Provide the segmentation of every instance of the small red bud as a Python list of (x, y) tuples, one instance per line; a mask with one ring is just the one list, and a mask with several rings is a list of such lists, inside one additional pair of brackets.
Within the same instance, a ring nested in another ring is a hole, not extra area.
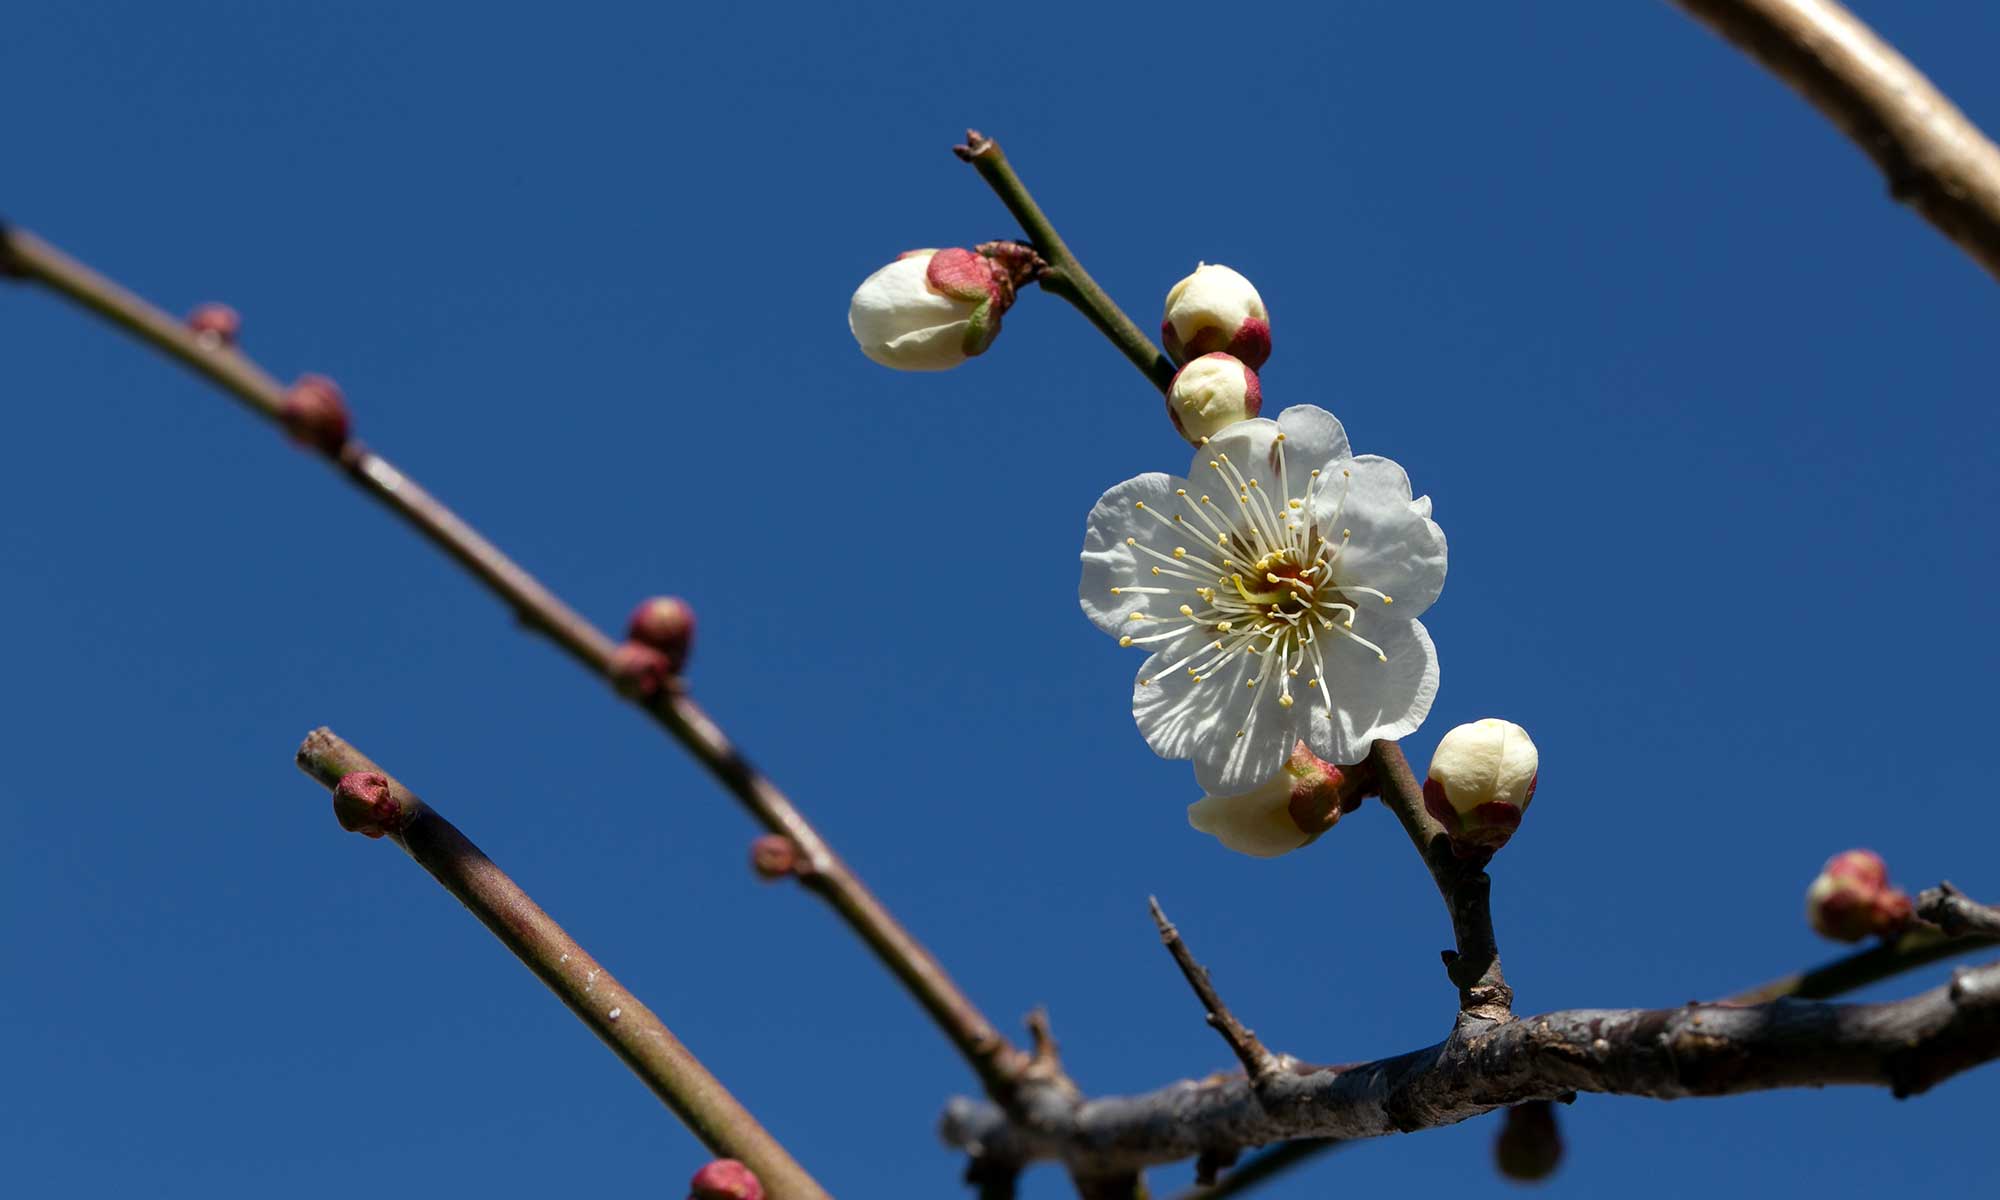
[(1493, 1144), (1496, 1167), (1505, 1178), (1520, 1182), (1538, 1182), (1551, 1176), (1560, 1164), (1564, 1149), (1552, 1101), (1533, 1101), (1508, 1108), (1503, 1128)]
[(241, 316), (233, 309), (221, 303), (205, 303), (196, 307), (189, 315), (186, 322), (187, 328), (201, 339), (203, 343), (212, 347), (228, 347), (236, 344), (241, 328)]
[(709, 1163), (700, 1169), (691, 1180), (688, 1200), (764, 1200), (765, 1192), (759, 1180), (744, 1163), (731, 1159), (721, 1159)]
[(385, 776), (375, 772), (352, 772), (339, 780), (331, 795), (337, 820), (344, 829), (373, 838), (400, 831), (414, 815), (414, 809), (401, 801)]
[(349, 434), (349, 416), (343, 393), (335, 382), (323, 376), (309, 374), (299, 377), (285, 396), (280, 416), (288, 432), (299, 443), (330, 455), (338, 454), (347, 441)]
[(672, 664), (664, 653), (654, 647), (629, 640), (617, 647), (612, 654), (608, 669), (614, 687), (627, 698), (644, 701), (654, 698), (666, 687), (673, 674)]
[(1889, 937), (1900, 933), (1912, 920), (1913, 908), (1909, 895), (1890, 885), (1886, 865), (1878, 854), (1858, 848), (1831, 857), (1807, 892), (1807, 917), (1814, 930), (1831, 939), (1846, 942), (1859, 941), (1871, 935)]
[(751, 865), (756, 875), (765, 882), (775, 881), (791, 876), (798, 864), (798, 852), (796, 844), (790, 838), (777, 834), (766, 834), (755, 839), (751, 846)]
[(644, 600), (633, 612), (628, 623), (628, 636), (631, 641), (657, 649), (666, 656), (672, 673), (678, 674), (684, 669), (689, 656), (696, 623), (694, 610), (685, 600), (671, 595)]

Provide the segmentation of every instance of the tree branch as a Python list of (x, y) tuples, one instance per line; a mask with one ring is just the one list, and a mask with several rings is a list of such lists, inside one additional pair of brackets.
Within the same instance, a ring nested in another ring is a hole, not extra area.
[(1008, 162), (997, 141), (968, 129), (965, 144), (953, 148), (960, 160), (970, 163), (1004, 203), (1048, 265), (1039, 277), (1042, 287), (1063, 297), (1085, 314), (1102, 333), (1164, 394), (1176, 373), (1173, 364), (1100, 287), (1071, 252)]
[(369, 814), (396, 843), (460, 901), (561, 999), (716, 1155), (738, 1159), (751, 1168), (772, 1196), (792, 1200), (830, 1200), (824, 1190), (666, 1027), (661, 1020), (609, 974), (460, 831), (348, 743), (323, 727), (307, 737), (295, 756), (300, 769), (333, 791), (350, 775), (372, 772), (387, 789)]
[(1282, 1072), (1257, 1095), (1243, 1077), (1183, 1081), (1144, 1095), (1091, 1099), (1019, 1124), (990, 1104), (960, 1098), (950, 1104), (941, 1130), (947, 1143), (996, 1162), (1061, 1161), (1073, 1172), (1125, 1170), (1308, 1136), (1355, 1140), (1450, 1125), (1504, 1106), (1586, 1092), (1670, 1099), (1840, 1084), (1883, 1085), (1899, 1097), (1912, 1095), (1975, 1065), (2000, 1057), (2000, 964), (1960, 971), (1949, 985), (1894, 1003), (1858, 1005), (1786, 1000), (1751, 1007), (1699, 1004), (1661, 1010), (1573, 1010), (1514, 1020), (1462, 1019), (1445, 1042), (1375, 1063)]
[[(951, 979), (939, 962), (897, 921), (781, 790), (752, 766), (694, 700), (675, 688), (639, 704), (716, 777), (763, 828), (791, 839), (799, 849), (808, 886), (823, 898), (905, 986), (971, 1065), (990, 1095), (1008, 1102), (1026, 1062)], [(584, 667), (608, 682), (615, 643), (398, 468), (354, 440), (321, 451), (357, 487), (405, 521), (495, 593), (528, 628), (549, 638)], [(246, 356), (197, 336), (165, 313), (24, 230), (0, 225), (0, 276), (11, 276), (47, 287), (158, 350), (277, 423), (284, 420), (287, 390)]]
[(1683, 9), (1759, 61), (1809, 101), (1874, 160), (1887, 179), (1892, 197), (1908, 204), (1990, 272), (2000, 277), (2000, 150), (1918, 70), (1859, 19), (1832, 0), (1674, 0)]
[(1166, 917), (1156, 898), (1149, 897), (1149, 906), (1164, 944), (1205, 1009), (1209, 1025), (1219, 1033), (1243, 1065), (1253, 1091), (1259, 1091), (1282, 1069), (1279, 1061), (1229, 1010), (1212, 984), (1207, 970), (1198, 964), (1181, 938), (1177, 929)]
[(1915, 908), (1916, 916), (1939, 928), (1947, 937), (1956, 938), (1972, 935), (1990, 939), (2000, 935), (2000, 909), (1972, 901), (1947, 881), (1919, 894)]

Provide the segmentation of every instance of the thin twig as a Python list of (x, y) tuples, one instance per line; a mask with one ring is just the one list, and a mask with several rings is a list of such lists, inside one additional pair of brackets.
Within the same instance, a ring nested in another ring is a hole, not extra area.
[(1102, 333), (1164, 394), (1175, 374), (1175, 367), (1153, 342), (1104, 292), (1069, 249), (1008, 162), (998, 142), (968, 129), (965, 144), (953, 148), (958, 157), (973, 166), (1011, 212), (1049, 267), (1039, 275), (1043, 287), (1063, 297), (1085, 314)]
[(1859, 19), (1832, 0), (1674, 0), (1679, 6), (1760, 62), (1806, 98), (1874, 160), (1887, 179), (1892, 197), (1908, 204), (1990, 272), (2000, 277), (2000, 150), (1912, 64)]
[(771, 1196), (793, 1200), (829, 1200), (824, 1190), (666, 1027), (662, 1021), (606, 971), (468, 838), (354, 747), (323, 727), (307, 737), (295, 756), (300, 769), (331, 790), (354, 773), (374, 773), (388, 787), (395, 819), (387, 835), (459, 900), (637, 1074), (714, 1154), (740, 1160), (752, 1169)]
[(1207, 1015), (1207, 1023), (1219, 1033), (1243, 1065), (1254, 1090), (1260, 1090), (1281, 1068), (1279, 1061), (1230, 1011), (1212, 984), (1208, 971), (1195, 960), (1175, 927), (1165, 915), (1156, 898), (1149, 897), (1149, 906), (1163, 943), (1202, 1004)]
[(1986, 938), (2000, 937), (2000, 909), (1971, 900), (1946, 880), (1935, 888), (1919, 893), (1915, 907), (1916, 915), (1943, 931), (1949, 937), (1958, 938), (1970, 935)]
[[(976, 1072), (989, 1094), (1006, 1103), (1025, 1060), (962, 992), (937, 960), (894, 918), (784, 794), (748, 762), (693, 699), (673, 688), (643, 707), (724, 785), (765, 829), (792, 839), (809, 869), (808, 882), (915, 997)], [(327, 455), (349, 480), (417, 530), (506, 602), (525, 626), (548, 637), (588, 670), (607, 680), (615, 643), (398, 468), (351, 440)], [(0, 226), (0, 271), (50, 288), (204, 377), (274, 422), (282, 419), (287, 389), (240, 352), (202, 340), (168, 315), (22, 229)]]

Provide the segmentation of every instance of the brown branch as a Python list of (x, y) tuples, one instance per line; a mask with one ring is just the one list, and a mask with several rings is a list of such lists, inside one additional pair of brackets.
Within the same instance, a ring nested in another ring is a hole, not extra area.
[[(905, 986), (971, 1065), (990, 1095), (1005, 1102), (1026, 1062), (951, 979), (939, 962), (897, 921), (781, 790), (749, 763), (694, 700), (673, 688), (650, 701), (639, 702), (667, 732), (701, 762), (766, 830), (790, 838), (799, 848), (807, 881)], [(353, 484), (397, 515), (488, 587), (514, 611), (524, 626), (549, 638), (589, 671), (609, 681), (614, 642), (394, 465), (355, 441), (320, 448)], [(0, 225), (0, 273), (43, 285), (144, 342), (218, 386), (275, 423), (284, 421), (287, 390), (247, 357), (212, 340), (203, 339), (165, 313), (25, 231)]]
[(2000, 1057), (2000, 964), (1960, 971), (1949, 984), (1895, 1003), (1858, 1005), (1786, 1000), (1751, 1007), (1696, 1004), (1665, 1010), (1574, 1010), (1506, 1021), (1462, 1019), (1445, 1042), (1407, 1054), (1363, 1064), (1282, 1072), (1255, 1094), (1246, 1079), (1234, 1076), (1183, 1081), (1144, 1095), (1090, 1099), (1059, 1111), (1042, 1109), (1031, 1123), (1015, 1123), (992, 1104), (960, 1098), (949, 1106), (942, 1130), (947, 1143), (995, 1162), (1061, 1161), (1074, 1173), (1125, 1170), (1303, 1137), (1357, 1140), (1451, 1125), (1500, 1107), (1581, 1092), (1673, 1099), (1836, 1084), (1884, 1086), (1900, 1097), (1918, 1093), (1968, 1068)]
[(793, 1200), (829, 1200), (824, 1190), (666, 1027), (662, 1021), (605, 970), (458, 829), (353, 747), (324, 727), (308, 736), (295, 756), (300, 769), (336, 793), (336, 805), (354, 801), (355, 784), (343, 788), (342, 779), (360, 774), (359, 787), (375, 789), (365, 815), (368, 832), (388, 835), (467, 908), (637, 1074), (714, 1154), (740, 1160), (754, 1171), (771, 1196)]
[(1947, 937), (1958, 938), (1970, 935), (1989, 939), (2000, 935), (2000, 909), (1972, 901), (1947, 881), (1918, 895), (1915, 908), (1916, 916), (1942, 930)]
[(1149, 907), (1165, 946), (1204, 1007), (1208, 1024), (1218, 1032), (1243, 1065), (1253, 1090), (1258, 1091), (1282, 1069), (1281, 1062), (1230, 1011), (1214, 987), (1206, 969), (1197, 963), (1174, 926), (1165, 915), (1156, 898), (1149, 897)]
[(1911, 206), (1991, 273), (2000, 276), (2000, 150), (1918, 70), (1860, 20), (1832, 0), (1674, 0), (1683, 9), (1759, 61), (1809, 101), (1874, 160), (1887, 179), (1892, 197)]

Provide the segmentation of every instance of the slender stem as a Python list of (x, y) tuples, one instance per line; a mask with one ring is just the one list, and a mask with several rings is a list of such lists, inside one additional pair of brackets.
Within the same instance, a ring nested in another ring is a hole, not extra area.
[(1974, 935), (1989, 939), (2000, 935), (2000, 909), (1973, 901), (1947, 881), (1918, 895), (1915, 907), (1915, 915), (1952, 937)]
[(1165, 946), (1204, 1008), (1208, 1023), (1219, 1033), (1242, 1064), (1254, 1090), (1262, 1088), (1280, 1069), (1278, 1059), (1231, 1012), (1213, 985), (1207, 970), (1196, 961), (1176, 928), (1167, 918), (1156, 899), (1149, 897), (1149, 907)]
[[(677, 692), (641, 706), (715, 776), (765, 830), (791, 838), (803, 852), (811, 889), (823, 898), (906, 987), (974, 1069), (988, 1093), (1006, 1105), (1027, 1057), (1014, 1049), (952, 980), (942, 966), (886, 909), (781, 790), (750, 764), (694, 701)], [(508, 603), (525, 626), (551, 639), (587, 669), (607, 680), (615, 643), (402, 471), (355, 441), (330, 456), (349, 481), (404, 520)], [(206, 343), (163, 312), (23, 230), (0, 225), (0, 272), (48, 287), (169, 356), (275, 422), (281, 419), (286, 389), (239, 352)]]
[(1680, 7), (1753, 57), (1794, 88), (1873, 159), (1886, 177), (1893, 197), (1908, 204), (1990, 272), (2000, 277), (2000, 150), (1911, 63), (1852, 14), (1832, 0), (1674, 0)]
[(1154, 343), (1104, 292), (1069, 249), (1008, 162), (998, 142), (968, 129), (966, 145), (954, 148), (959, 157), (973, 166), (1004, 203), (1049, 266), (1040, 277), (1043, 287), (1063, 297), (1084, 313), (1137, 368), (1164, 394), (1176, 370)]
[(299, 768), (331, 790), (349, 773), (370, 772), (384, 776), (394, 796), (399, 828), (388, 835), (468, 909), (630, 1067), (714, 1154), (739, 1159), (753, 1170), (771, 1196), (791, 1200), (829, 1200), (821, 1187), (641, 1001), (621, 985), (455, 826), (412, 794), (365, 755), (325, 728), (308, 736), (296, 755)]

